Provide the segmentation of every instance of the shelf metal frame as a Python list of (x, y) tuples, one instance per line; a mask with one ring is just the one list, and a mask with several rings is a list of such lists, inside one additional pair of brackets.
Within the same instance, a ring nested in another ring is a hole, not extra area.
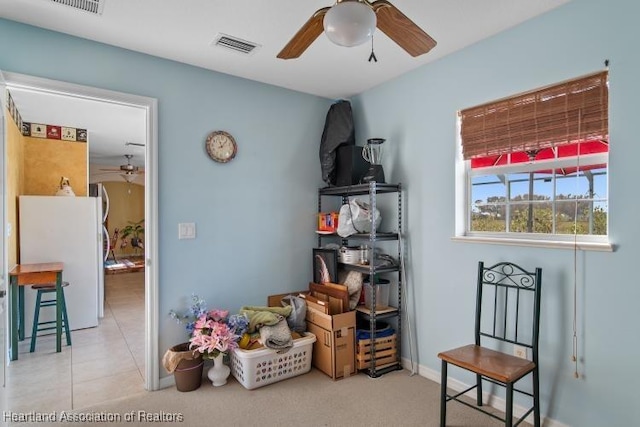
[[(318, 246), (322, 245), (323, 238), (340, 237), (342, 245), (347, 246), (349, 241), (367, 241), (370, 249), (368, 265), (350, 264), (341, 263), (340, 266), (347, 270), (361, 272), (369, 275), (370, 284), (375, 285), (376, 276), (387, 273), (398, 273), (397, 282), (398, 293), (397, 297), (398, 309), (394, 311), (378, 314), (375, 309), (377, 296), (376, 287), (372, 286), (371, 299), (372, 308), (368, 314), (359, 310), (357, 314), (369, 322), (371, 339), (375, 339), (376, 321), (380, 320), (396, 318), (397, 322), (396, 332), (397, 336), (396, 343), (396, 361), (395, 365), (376, 368), (375, 345), (371, 345), (371, 361), (367, 371), (370, 377), (375, 378), (385, 373), (402, 369), (401, 362), (402, 322), (401, 309), (403, 302), (402, 291), (403, 287), (401, 270), (402, 260), (401, 242), (402, 231), (402, 184), (389, 184), (370, 182), (371, 183), (339, 187), (327, 187), (318, 189), (318, 212), (322, 212), (322, 196), (341, 196), (342, 204), (349, 203), (349, 197), (356, 196), (368, 196), (372, 214), (376, 211), (378, 194), (397, 193), (398, 232), (378, 232), (372, 225), (370, 233), (361, 233), (342, 238), (336, 234), (324, 235), (318, 235)], [(398, 266), (375, 266), (373, 262), (373, 255), (375, 251), (376, 243), (383, 241), (397, 241)], [(372, 216), (368, 218), (372, 221)]]

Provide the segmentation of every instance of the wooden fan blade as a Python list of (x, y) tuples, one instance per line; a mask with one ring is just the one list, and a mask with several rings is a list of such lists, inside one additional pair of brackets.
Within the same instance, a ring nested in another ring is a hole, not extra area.
[(326, 7), (316, 11), (313, 15), (300, 29), (289, 42), (280, 52), (277, 56), (277, 58), (284, 59), (291, 59), (298, 58), (317, 38), (323, 31), (323, 22), (324, 16), (331, 7)]
[(377, 18), (377, 27), (396, 43), (414, 57), (427, 53), (438, 43), (387, 0), (377, 0), (371, 4)]

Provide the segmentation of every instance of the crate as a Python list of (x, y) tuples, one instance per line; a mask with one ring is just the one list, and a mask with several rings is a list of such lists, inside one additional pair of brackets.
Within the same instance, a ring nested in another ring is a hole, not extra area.
[[(392, 365), (397, 363), (396, 333), (390, 336), (375, 339), (375, 364), (376, 368), (379, 368)], [(368, 369), (371, 365), (371, 339), (365, 339), (361, 340), (358, 340), (357, 345), (356, 362), (358, 370)]]
[(312, 347), (317, 338), (314, 334), (306, 333), (304, 336), (293, 341), (293, 347), (281, 353), (274, 349), (264, 348), (252, 350), (234, 349), (230, 355), (230, 366), (232, 375), (246, 388), (250, 390), (309, 372), (311, 368), (312, 352)]

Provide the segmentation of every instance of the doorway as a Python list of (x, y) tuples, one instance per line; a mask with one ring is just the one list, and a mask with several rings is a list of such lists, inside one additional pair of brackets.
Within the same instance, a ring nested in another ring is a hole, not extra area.
[[(5, 333), (5, 328), (8, 318), (6, 309), (7, 283), (6, 231), (7, 231), (5, 216), (5, 199), (6, 195), (5, 186), (6, 175), (5, 170), (5, 133), (4, 129), (5, 113), (5, 108), (0, 108), (0, 149), (3, 154), (0, 158), (0, 220), (3, 225), (0, 231), (0, 335), (0, 375), (0, 405), (6, 409), (6, 393), (4, 393), (7, 358), (6, 344), (8, 339)], [(5, 97), (6, 93), (4, 82), (0, 72), (0, 106), (6, 105), (6, 101)]]
[[(144, 350), (144, 389), (149, 390), (156, 390), (159, 386), (157, 331), (157, 296), (158, 292), (157, 271), (157, 172), (157, 101), (151, 98), (62, 82), (39, 78), (7, 72), (0, 73), (10, 91), (12, 87), (48, 94), (139, 108), (144, 111), (145, 142), (144, 155), (145, 172), (144, 177), (144, 218), (145, 222), (144, 269)], [(3, 217), (4, 230), (7, 230), (7, 220)], [(6, 282), (6, 271), (2, 271), (3, 278)], [(7, 179), (3, 169), (1, 178)], [(3, 160), (7, 154), (3, 149)], [(3, 193), (3, 203), (7, 196)], [(6, 236), (2, 241), (6, 244)]]

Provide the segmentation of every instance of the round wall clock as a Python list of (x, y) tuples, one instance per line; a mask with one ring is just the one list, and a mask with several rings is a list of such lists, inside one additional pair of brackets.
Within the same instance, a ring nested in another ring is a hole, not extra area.
[(206, 139), (206, 150), (211, 159), (217, 162), (224, 163), (231, 161), (235, 156), (237, 152), (237, 145), (235, 140), (232, 135), (224, 131), (214, 131), (209, 134)]

